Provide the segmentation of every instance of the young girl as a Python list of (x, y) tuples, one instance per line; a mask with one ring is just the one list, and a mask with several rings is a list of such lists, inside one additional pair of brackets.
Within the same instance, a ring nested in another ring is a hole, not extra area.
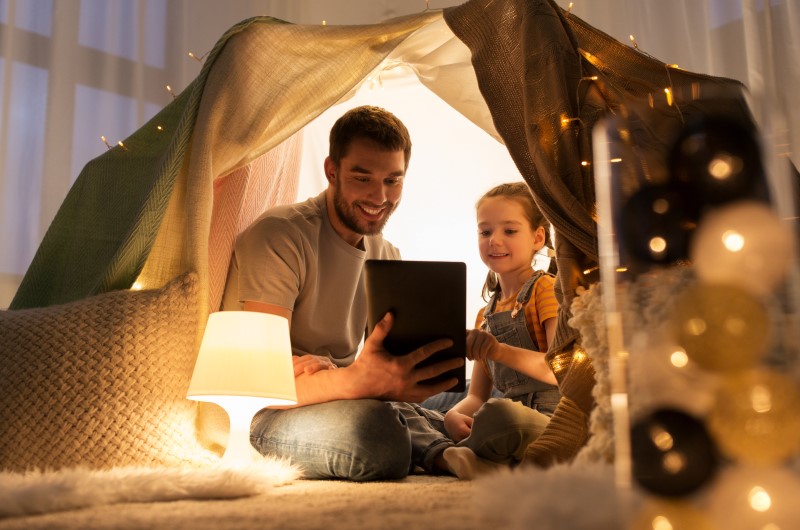
[[(500, 185), (487, 192), (476, 204), (480, 257), (490, 270), (483, 291), (484, 300), (489, 296), (487, 306), (479, 312), (475, 328), (467, 333), (467, 357), (475, 361), (468, 394), (445, 415), (444, 426), (449, 436), (458, 444), (445, 450), (442, 455), (449, 470), (461, 478), (469, 478), (500, 465), (514, 465), (522, 460), (526, 446), (542, 433), (560, 398), (555, 377), (544, 357), (554, 333), (558, 306), (553, 290), (554, 278), (551, 274), (533, 269), (533, 258), (549, 241), (549, 225), (535, 204), (527, 185), (521, 182)], [(502, 398), (489, 398), (495, 388), (504, 394)]]

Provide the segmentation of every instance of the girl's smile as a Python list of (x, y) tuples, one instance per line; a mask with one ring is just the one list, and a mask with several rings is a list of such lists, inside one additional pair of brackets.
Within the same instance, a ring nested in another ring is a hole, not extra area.
[(498, 276), (503, 293), (514, 293), (531, 273), (533, 256), (544, 245), (544, 236), (543, 229), (534, 230), (526, 216), (524, 208), (518, 201), (502, 197), (490, 197), (483, 200), (478, 207), (477, 212), (479, 243), (479, 250), (482, 261)]

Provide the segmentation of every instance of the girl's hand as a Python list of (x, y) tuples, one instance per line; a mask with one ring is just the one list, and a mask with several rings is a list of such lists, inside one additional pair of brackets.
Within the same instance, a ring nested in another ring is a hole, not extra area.
[(327, 357), (309, 354), (306, 354), (301, 356), (295, 355), (292, 357), (294, 370), (294, 376), (296, 377), (304, 373), (307, 374), (312, 374), (324, 370), (336, 369), (338, 367)]
[(478, 329), (471, 329), (467, 331), (466, 348), (466, 354), (467, 358), (474, 361), (483, 362), (488, 359), (497, 360), (497, 354), (500, 344), (495, 337), (491, 333)]
[(451, 410), (446, 413), (444, 420), (444, 426), (449, 436), (456, 442), (458, 442), (466, 438), (470, 434), (473, 421), (472, 417), (451, 409)]

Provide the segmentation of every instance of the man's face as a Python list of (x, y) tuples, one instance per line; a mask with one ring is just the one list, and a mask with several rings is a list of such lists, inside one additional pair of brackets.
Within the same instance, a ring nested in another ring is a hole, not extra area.
[(373, 235), (381, 232), (389, 217), (399, 203), (402, 193), (405, 171), (405, 160), (403, 151), (387, 151), (371, 140), (357, 138), (350, 145), (345, 156), (341, 159), (338, 167), (328, 158), (325, 162), (326, 175), (333, 188), (333, 197), (334, 215), (331, 220), (335, 229), (344, 239), (352, 244), (357, 244), (363, 235)]

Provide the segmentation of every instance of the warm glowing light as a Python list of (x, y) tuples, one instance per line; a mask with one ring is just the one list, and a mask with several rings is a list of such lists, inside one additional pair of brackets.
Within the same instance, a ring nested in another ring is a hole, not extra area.
[(651, 238), (648, 245), (650, 249), (654, 254), (658, 254), (662, 253), (666, 250), (667, 246), (666, 240), (663, 237), (657, 236), (652, 238)]
[(581, 165), (585, 167), (590, 165), (591, 164), (587, 161), (583, 161), (582, 160)]
[(164, 131), (164, 127), (160, 125), (157, 125), (156, 128), (159, 132), (163, 132)]
[(665, 471), (672, 474), (677, 474), (684, 470), (686, 466), (686, 458), (681, 452), (675, 451), (670, 451), (664, 455), (662, 462)]
[(627, 267), (619, 267), (614, 270), (617, 272), (627, 272)]
[(669, 432), (659, 426), (653, 425), (650, 431), (650, 436), (656, 447), (665, 452), (670, 451), (674, 446), (674, 440)]
[[(795, 243), (792, 226), (783, 220), (767, 205), (754, 201), (736, 201), (710, 211), (704, 217), (691, 241), (690, 257), (699, 280), (737, 285), (745, 290), (759, 295), (770, 293), (786, 276), (791, 267)], [(740, 236), (727, 237), (739, 233), (744, 246), (740, 251), (735, 251)], [(733, 248), (728, 248), (729, 240)], [(758, 277), (758, 281), (751, 280)]]
[(580, 118), (575, 117), (571, 118), (566, 116), (562, 116), (561, 119), (561, 123), (562, 127), (568, 127), (570, 123), (575, 122), (581, 122)]
[(681, 69), (678, 64), (674, 64), (675, 63), (671, 64), (667, 64), (666, 66), (670, 68), (677, 69)]
[(722, 235), (722, 240), (724, 247), (728, 250), (732, 252), (737, 252), (741, 251), (744, 247), (745, 243), (745, 239), (743, 235), (735, 230), (726, 230)]
[(166, 90), (175, 98), (176, 96), (173, 91), (172, 87), (168, 84), (167, 86), (166, 84)]
[(700, 336), (706, 331), (707, 327), (705, 320), (698, 318), (692, 318), (686, 321), (685, 328), (688, 333), (694, 336)]
[(654, 201), (652, 205), (652, 209), (654, 213), (662, 215), (668, 212), (670, 206), (669, 201), (663, 198), (659, 198)]
[(326, 26), (327, 24), (326, 20), (323, 20), (322, 23), (323, 26)]
[(672, 365), (678, 368), (684, 368), (688, 363), (689, 359), (687, 353), (683, 350), (675, 350), (670, 356), (670, 361)]
[(191, 58), (196, 60), (197, 61), (202, 63), (203, 59), (207, 56), (209, 52), (207, 52), (198, 57), (193, 53), (190, 50), (187, 55)]
[(297, 404), (292, 362), (292, 353), (287, 319), (276, 315), (251, 311), (223, 311), (210, 314), (204, 333), (188, 390), (186, 394), (189, 399), (216, 403), (226, 410), (229, 417), (230, 432), (222, 462), (229, 465), (244, 466), (252, 462), (253, 447), (250, 443), (250, 425), (254, 415), (263, 408), (277, 405), (281, 406)]
[(727, 332), (732, 336), (743, 336), (747, 332), (748, 328), (747, 323), (744, 319), (734, 316), (733, 316), (724, 320), (724, 327)]
[(587, 357), (585, 352), (581, 349), (576, 349), (573, 354), (573, 362), (583, 362)]
[(622, 162), (622, 158), (613, 158), (609, 160), (612, 163), (617, 163)]
[(122, 148), (122, 149), (126, 151), (128, 150), (126, 146), (125, 146), (121, 140), (119, 141), (118, 141), (117, 145)]
[(717, 180), (724, 180), (730, 178), (733, 174), (735, 172), (741, 169), (742, 163), (741, 159), (740, 159), (727, 153), (719, 153), (708, 163), (708, 173)]
[(674, 530), (673, 526), (667, 517), (661, 515), (657, 515), (652, 520), (652, 530)]
[(575, 3), (571, 2), (568, 4), (567, 11), (568, 14), (571, 13), (571, 10), (574, 4)]
[(138, 281), (135, 281), (131, 287), (131, 290), (141, 290), (142, 288), (142, 284)]
[(771, 498), (768, 492), (763, 488), (759, 486), (755, 486), (748, 492), (748, 500), (750, 505), (753, 510), (760, 512), (768, 511), (771, 507)]
[(101, 135), (101, 141), (105, 144), (108, 149), (111, 149), (112, 147), (108, 142), (106, 137), (103, 135)]
[(672, 92), (670, 88), (665, 88), (664, 91), (666, 96), (667, 104), (670, 106), (674, 105), (673, 104), (673, 97)]
[(629, 34), (630, 41), (631, 41), (634, 48), (637, 49), (638, 49), (638, 44), (637, 44), (633, 34), (631, 34), (630, 36)]
[(750, 394), (750, 399), (752, 407), (755, 412), (763, 414), (769, 412), (772, 408), (772, 394), (769, 388), (764, 385), (756, 385), (752, 387)]

